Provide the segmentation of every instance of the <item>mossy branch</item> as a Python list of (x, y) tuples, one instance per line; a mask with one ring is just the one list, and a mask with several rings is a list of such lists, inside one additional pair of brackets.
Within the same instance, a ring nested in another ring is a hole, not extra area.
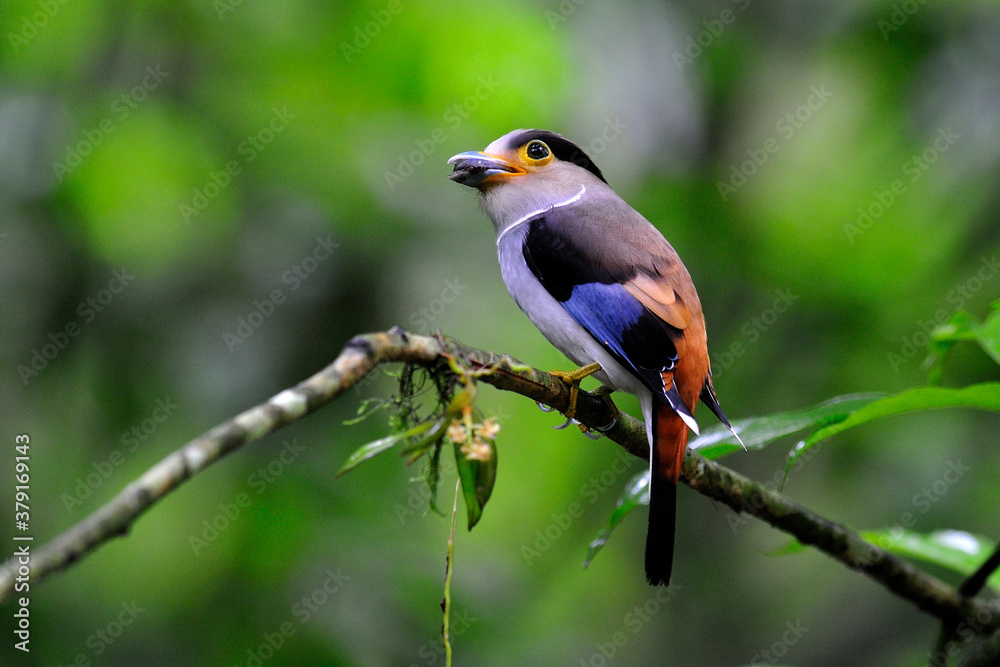
[[(167, 456), (98, 510), (66, 530), (36, 552), (30, 560), (30, 579), (34, 584), (70, 566), (112, 538), (122, 536), (145, 511), (184, 482), (234, 450), (312, 412), (345, 393), (377, 366), (396, 361), (441, 368), (443, 361), (472, 370), (481, 381), (563, 411), (568, 407), (570, 393), (567, 385), (553, 375), (523, 365), (509, 357), (465, 346), (449, 338), (412, 335), (396, 327), (391, 331), (358, 336), (351, 340), (332, 364), (301, 383), (219, 425)], [(689, 453), (684, 465), (681, 479), (693, 489), (736, 510), (754, 516), (820, 550), (850, 568), (862, 572), (901, 597), (953, 627), (963, 624), (977, 629), (976, 635), (988, 636), (1000, 628), (1000, 605), (964, 593), (897, 557), (863, 540), (858, 534), (793, 503), (788, 498), (717, 463)], [(604, 435), (643, 460), (649, 455), (643, 423), (624, 414)], [(592, 427), (609, 423), (613, 416), (603, 398), (581, 391), (575, 417), (583, 424)], [(18, 565), (13, 559), (0, 567), (0, 602), (13, 594)]]

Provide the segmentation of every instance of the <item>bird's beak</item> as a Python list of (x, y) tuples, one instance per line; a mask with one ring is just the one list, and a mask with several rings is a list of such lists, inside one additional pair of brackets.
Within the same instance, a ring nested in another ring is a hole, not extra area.
[(475, 187), (487, 182), (526, 173), (523, 169), (498, 156), (478, 151), (469, 151), (455, 155), (448, 160), (448, 164), (454, 164), (454, 171), (448, 175), (449, 179), (466, 186)]

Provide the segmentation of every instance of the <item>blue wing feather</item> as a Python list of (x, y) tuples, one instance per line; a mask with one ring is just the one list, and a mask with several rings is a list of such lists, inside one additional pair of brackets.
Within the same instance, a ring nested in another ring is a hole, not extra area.
[(593, 336), (617, 355), (628, 360), (629, 355), (624, 346), (623, 333), (639, 323), (642, 319), (645, 308), (619, 284), (586, 283), (574, 286), (569, 299), (562, 303), (563, 307)]
[(652, 312), (624, 288), (623, 284), (635, 277), (635, 272), (613, 271), (588, 259), (587, 254), (577, 247), (572, 238), (563, 233), (556, 221), (550, 221), (545, 214), (529, 222), (529, 230), (525, 237), (523, 254), (528, 267), (545, 288), (581, 326), (624, 366), (630, 370), (653, 392), (678, 412), (689, 414), (674, 385), (665, 386), (663, 372), (673, 370), (678, 359), (674, 339), (683, 334)]
[(619, 284), (588, 283), (574, 286), (569, 299), (562, 303), (563, 307), (594, 337), (618, 357), (623, 359), (637, 371), (641, 367), (660, 372), (672, 369), (677, 359), (673, 344), (662, 322), (642, 304)]

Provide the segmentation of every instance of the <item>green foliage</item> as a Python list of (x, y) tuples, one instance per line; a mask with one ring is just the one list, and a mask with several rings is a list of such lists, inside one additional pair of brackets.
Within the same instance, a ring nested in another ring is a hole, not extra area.
[(624, 492), (619, 498), (615, 509), (610, 518), (608, 527), (600, 532), (590, 543), (584, 562), (584, 567), (588, 566), (600, 550), (606, 544), (615, 528), (637, 505), (649, 503), (649, 472), (647, 470), (633, 476), (626, 486)]
[[(939, 566), (965, 576), (970, 576), (980, 567), (996, 547), (996, 542), (985, 537), (958, 530), (943, 530), (925, 534), (896, 528), (891, 530), (861, 531), (861, 536), (873, 544), (891, 553)], [(987, 585), (995, 591), (1000, 593), (1000, 573), (995, 573), (987, 579)]]
[(491, 440), (483, 440), (487, 448), (487, 453), (478, 459), (466, 454), (459, 442), (453, 442), (455, 454), (455, 460), (461, 482), (463, 496), (467, 511), (468, 527), (469, 531), (477, 524), (481, 517), (483, 509), (490, 497), (496, 480), (497, 458), (495, 443)]
[(370, 459), (378, 454), (388, 450), (400, 443), (423, 435), (429, 432), (428, 436), (418, 441), (416, 447), (425, 448), (429, 447), (438, 441), (443, 434), (442, 426), (444, 422), (442, 418), (434, 420), (428, 420), (412, 428), (363, 445), (350, 456), (337, 472), (337, 476), (344, 474), (361, 463)]
[(935, 331), (930, 345), (931, 359), (934, 363), (929, 372), (929, 377), (933, 383), (940, 379), (942, 362), (945, 355), (956, 343), (964, 341), (974, 341), (998, 364), (1000, 364), (1000, 300), (991, 304), (991, 311), (984, 322), (980, 323), (974, 316), (964, 310), (957, 311), (950, 320)]
[(883, 418), (909, 412), (947, 408), (970, 408), (1000, 412), (1000, 383), (985, 383), (958, 389), (931, 387), (917, 387), (870, 404), (839, 421), (823, 427), (815, 432), (793, 450), (786, 467), (786, 472), (810, 448), (821, 441), (852, 428)]
[[(860, 409), (881, 398), (883, 394), (869, 393), (840, 396), (822, 402), (809, 408), (735, 420), (732, 425), (748, 450), (759, 450), (778, 439), (811, 428), (841, 422)], [(714, 460), (742, 449), (728, 429), (720, 424), (707, 429), (688, 446), (691, 450), (706, 458)]]
[[(804, 430), (842, 421), (880, 398), (881, 394), (856, 394), (836, 397), (805, 409), (737, 420), (731, 423), (749, 451), (759, 450), (784, 437)], [(606, 543), (615, 527), (638, 505), (649, 503), (649, 471), (645, 470), (632, 477), (610, 518), (608, 526), (590, 544), (585, 562), (589, 564), (596, 554)], [(710, 459), (717, 459), (742, 449), (731, 432), (720, 424), (706, 430), (689, 445), (692, 451)]]
[[(406, 365), (400, 379), (400, 394), (392, 402), (398, 411), (393, 419), (401, 425), (397, 432), (361, 446), (345, 462), (337, 472), (338, 477), (377, 455), (405, 442), (400, 454), (407, 457), (407, 465), (426, 457), (424, 479), (429, 491), (429, 510), (437, 512), (436, 501), (441, 474), (440, 464), (443, 441), (448, 440), (453, 446), (456, 465), (466, 506), (469, 531), (477, 524), (490, 497), (496, 480), (497, 463), (496, 436), (500, 428), (493, 419), (480, 424), (472, 421), (473, 406), (477, 393), (474, 376), (452, 364), (451, 369), (441, 366), (431, 373), (414, 365)], [(427, 382), (432, 377), (436, 395), (436, 405), (428, 416), (423, 416), (416, 400)], [(362, 416), (369, 401), (365, 401), (359, 409)]]
[[(736, 420), (732, 424), (749, 451), (759, 450), (783, 437), (808, 429), (816, 429), (789, 452), (785, 470), (786, 477), (798, 460), (813, 446), (844, 431), (884, 418), (905, 413), (946, 408), (967, 408), (1000, 412), (1000, 383), (985, 383), (957, 389), (936, 387), (916, 387), (887, 398), (880, 394), (859, 394), (836, 397), (806, 409)], [(957, 341), (975, 341), (999, 363), (1000, 305), (998, 301), (986, 323), (980, 326), (968, 313), (961, 311), (937, 333), (929, 344), (932, 353), (943, 354)], [(924, 538), (908, 532), (906, 538), (892, 542), (893, 550), (904, 555), (917, 556), (962, 572), (955, 565), (958, 560), (956, 542), (945, 539), (957, 535), (957, 531), (944, 531)], [(607, 542), (616, 526), (637, 506), (649, 503), (649, 474), (647, 470), (636, 475), (626, 486), (609, 520), (609, 524), (590, 544), (585, 561), (585, 567)], [(691, 451), (709, 459), (717, 459), (741, 449), (734, 435), (721, 424), (706, 430), (688, 446)], [(980, 555), (978, 548), (961, 563), (967, 565)], [(798, 552), (794, 548), (781, 553)], [(951, 554), (950, 560), (941, 554)]]
[[(0, 387), (8, 435), (27, 431), (36, 442), (32, 499), (37, 545), (86, 515), (189, 438), (325, 366), (354, 334), (400, 326), (421, 333), (442, 330), (473, 346), (510, 353), (542, 369), (567, 365), (510, 301), (500, 279), (492, 230), (470, 191), (447, 181), (446, 159), (522, 126), (562, 131), (589, 152), (616, 191), (668, 236), (693, 277), (704, 309), (718, 393), (730, 417), (781, 413), (861, 390), (896, 395), (923, 382), (922, 341), (934, 326), (954, 320), (956, 336), (998, 298), (996, 200), (998, 106), (991, 103), (1000, 23), (995, 0), (919, 4), (893, 18), (898, 2), (850, 3), (731, 3), (733, 22), (720, 24), (719, 5), (680, 2), (414, 3), (409, 1), (88, 3), (8, 0), (0, 11)], [(36, 664), (159, 662), (254, 663), (261, 640), (291, 618), (295, 628), (272, 659), (281, 664), (427, 664), (438, 659), (440, 618), (427, 602), (441, 589), (441, 524), (412, 518), (436, 501), (432, 480), (452, 474), (447, 434), (408, 470), (394, 455), (375, 456), (350, 475), (332, 476), (359, 444), (410, 430), (442, 409), (432, 388), (409, 413), (391, 403), (389, 428), (379, 417), (341, 428), (354, 414), (351, 395), (287, 429), (307, 451), (289, 466), (278, 459), (283, 433), (212, 466), (140, 520), (130, 535), (30, 591)], [(615, 531), (622, 553), (575, 568), (577, 549), (602, 527), (629, 472), (601, 477), (616, 448), (550, 429), (554, 419), (518, 396), (483, 390), (477, 408), (503, 417), (504, 468), (489, 500), (489, 529), (461, 535), (454, 581), (457, 664), (597, 664), (603, 657), (595, 646), (626, 631), (614, 663), (653, 664), (672, 654), (695, 665), (745, 663), (794, 612), (814, 629), (783, 659), (801, 664), (837, 664), (842, 652), (828, 637), (851, 636), (872, 665), (925, 663), (926, 629), (903, 604), (879, 606), (880, 620), (899, 630), (892, 643), (855, 629), (880, 594), (843, 600), (839, 569), (811, 558), (806, 584), (770, 569), (758, 530), (732, 534), (716, 504), (695, 499), (682, 505), (683, 520), (699, 529), (698, 559), (688, 560), (682, 591), (633, 633), (621, 614), (646, 602), (639, 531)], [(899, 516), (945, 457), (964, 456), (977, 470), (921, 518), (920, 531), (957, 524), (995, 539), (996, 412), (954, 410), (889, 419), (853, 430), (823, 442), (845, 450), (795, 471), (813, 500), (833, 517)], [(970, 344), (947, 356), (947, 386), (997, 381), (991, 359)], [(292, 609), (315, 590), (320, 572), (341, 567), (350, 580), (302, 625)], [(149, 610), (96, 656), (91, 639), (134, 597)], [(197, 556), (188, 543), (239, 497), (253, 502)], [(739, 459), (781, 477), (783, 441)], [(528, 563), (521, 551), (554, 524), (562, 537)], [(100, 297), (115, 269), (137, 277), (109, 302)], [(168, 397), (181, 407), (162, 424), (152, 418), (156, 400)], [(319, 235), (340, 245), (327, 261), (311, 264)], [(354, 396), (390, 396), (396, 390), (379, 376)], [(739, 630), (704, 640), (705, 617)], [(170, 74), (153, 90), (136, 90), (157, 65)], [(951, 124), (959, 139), (938, 155), (933, 143)], [(814, 85), (832, 94), (817, 108), (805, 107)], [(24, 657), (6, 641), (0, 664), (20, 664)], [(385, 450), (399, 453), (432, 432), (430, 428)], [(792, 295), (783, 313), (771, 308), (777, 289)], [(272, 137), (275, 109), (295, 116)], [(615, 396), (623, 411), (639, 414), (634, 398)], [(2, 503), (0, 519), (12, 526), (14, 506)], [(703, 451), (736, 451), (721, 439)], [(552, 523), (573, 506), (572, 525)], [(93, 319), (76, 309), (94, 298)], [(42, 371), (22, 378), (33, 359)], [(719, 183), (739, 186), (722, 198)]]

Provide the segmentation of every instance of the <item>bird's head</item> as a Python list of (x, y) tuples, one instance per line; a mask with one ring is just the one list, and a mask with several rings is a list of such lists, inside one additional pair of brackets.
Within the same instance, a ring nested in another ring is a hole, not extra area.
[(447, 177), (456, 182), (479, 190), (483, 207), (499, 231), (516, 219), (535, 210), (542, 210), (576, 195), (585, 187), (589, 189), (607, 188), (606, 182), (600, 170), (581, 148), (561, 135), (549, 131), (533, 129), (529, 130), (520, 129), (509, 133), (492, 142), (484, 151), (468, 151), (451, 157), (447, 163), (454, 165), (454, 171)]

